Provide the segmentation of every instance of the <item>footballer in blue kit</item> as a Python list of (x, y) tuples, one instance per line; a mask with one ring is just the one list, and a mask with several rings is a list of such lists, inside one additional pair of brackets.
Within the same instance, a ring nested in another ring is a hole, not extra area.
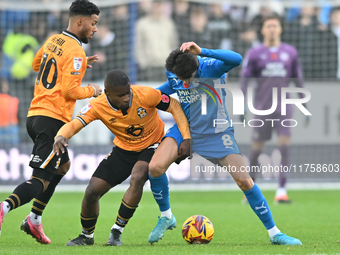
[[(238, 170), (230, 173), (237, 184), (244, 193), (252, 209), (267, 229), (272, 244), (293, 245), (302, 245), (301, 241), (283, 234), (275, 224), (267, 202), (260, 190), (248, 174), (239, 170), (246, 165), (234, 137), (234, 128), (229, 125), (229, 116), (224, 102), (226, 94), (225, 90), (216, 85), (225, 83), (225, 73), (242, 63), (242, 58), (240, 54), (229, 50), (211, 50), (199, 47), (195, 42), (182, 43), (180, 48), (176, 49), (170, 53), (166, 61), (166, 68), (167, 82), (157, 88), (168, 95), (177, 93), (182, 108), (189, 122), (192, 142), (192, 151), (213, 162), (222, 166), (233, 166)], [(156, 226), (149, 235), (149, 242), (154, 243), (163, 237), (165, 231), (176, 227), (176, 220), (171, 211), (169, 195), (168, 179), (165, 173), (170, 165), (174, 162), (178, 163), (185, 158), (178, 157), (183, 141), (177, 126), (175, 125), (167, 132), (149, 164), (149, 178), (153, 195), (160, 208), (161, 215)], [(213, 125), (214, 119), (223, 119), (227, 120), (224, 125)], [(206, 107), (202, 110), (204, 103)]]
[[(226, 123), (230, 123), (229, 116), (224, 104), (226, 93), (224, 89), (218, 88), (214, 88), (214, 82), (222, 84), (225, 84), (225, 73), (237, 66), (241, 64), (242, 58), (238, 53), (226, 50), (209, 50), (203, 48), (201, 55), (208, 58), (197, 57), (198, 63), (198, 69), (193, 80), (188, 84), (177, 78), (176, 75), (166, 70), (168, 81), (157, 88), (164, 93), (169, 94), (177, 93), (180, 102), (183, 110), (188, 119), (191, 128), (192, 142), (192, 150), (207, 159), (211, 159), (221, 158), (232, 153), (240, 154), (239, 149), (234, 138), (234, 127), (228, 124), (212, 126), (215, 119), (225, 119)], [(173, 137), (180, 146), (182, 139), (176, 124), (168, 132), (164, 137)], [(206, 114), (202, 116), (201, 109), (201, 96), (210, 92), (211, 98), (207, 99)]]

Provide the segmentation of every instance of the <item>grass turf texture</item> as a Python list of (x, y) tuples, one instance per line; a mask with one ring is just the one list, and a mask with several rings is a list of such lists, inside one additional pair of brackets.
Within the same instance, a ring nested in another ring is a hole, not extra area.
[[(273, 205), (274, 192), (267, 191), (263, 193), (268, 200), (276, 223), (282, 232), (298, 238), (303, 242), (303, 246), (296, 247), (271, 245), (267, 232), (257, 217), (248, 205), (241, 204), (242, 192), (220, 191), (216, 192), (171, 192), (172, 210), (177, 219), (177, 228), (166, 232), (163, 239), (153, 245), (148, 244), (148, 235), (157, 223), (158, 207), (150, 192), (144, 193), (142, 200), (135, 214), (125, 229), (122, 237), (123, 247), (102, 246), (107, 242), (111, 227), (114, 223), (123, 193), (107, 193), (101, 200), (100, 215), (96, 226), (94, 246), (68, 247), (64, 244), (79, 235), (81, 231), (80, 218), (80, 209), (83, 193), (56, 193), (45, 210), (43, 218), (44, 230), (46, 234), (51, 240), (51, 244), (47, 245), (40, 244), (20, 230), (20, 224), (29, 213), (31, 205), (26, 205), (11, 212), (5, 218), (0, 239), (0, 254), (109, 254), (232, 254), (333, 254), (340, 253), (340, 205), (339, 201), (340, 191), (290, 191), (290, 198), (295, 201), (289, 205)], [(215, 235), (211, 243), (204, 245), (187, 245), (181, 237), (181, 226), (190, 215), (201, 214), (206, 216), (214, 223)], [(6, 198), (9, 193), (0, 193), (0, 199)]]

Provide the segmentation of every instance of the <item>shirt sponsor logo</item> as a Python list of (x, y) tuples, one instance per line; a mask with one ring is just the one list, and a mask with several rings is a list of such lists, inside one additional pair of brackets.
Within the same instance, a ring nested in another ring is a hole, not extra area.
[(126, 134), (128, 134), (132, 136), (139, 136), (143, 133), (144, 129), (144, 127), (138, 124), (136, 125), (132, 125), (128, 126), (125, 130)]
[(71, 72), (71, 75), (80, 75), (80, 72)]

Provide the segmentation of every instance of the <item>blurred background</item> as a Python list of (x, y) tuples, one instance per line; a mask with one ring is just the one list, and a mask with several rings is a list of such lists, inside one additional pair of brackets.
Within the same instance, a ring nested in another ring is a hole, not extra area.
[[(340, 1), (322, 0), (309, 1), (299, 0), (237, 0), (223, 1), (203, 0), (191, 1), (173, 0), (139, 1), (123, 0), (117, 1), (93, 0), (101, 9), (98, 31), (90, 43), (82, 46), (87, 55), (99, 55), (99, 61), (93, 65), (93, 69), (88, 70), (82, 84), (95, 83), (103, 86), (103, 78), (110, 69), (122, 69), (129, 74), (132, 83), (156, 87), (167, 81), (164, 71), (165, 60), (170, 51), (187, 41), (193, 41), (202, 47), (214, 49), (228, 49), (238, 52), (244, 57), (250, 48), (262, 43), (262, 36), (260, 32), (262, 18), (275, 12), (281, 17), (283, 28), (282, 41), (297, 47), (305, 81), (305, 88), (311, 92), (312, 98), (307, 106), (312, 114), (308, 128), (303, 126), (304, 116), (299, 110), (295, 108), (294, 117), (300, 125), (292, 129), (291, 148), (291, 164), (339, 164), (340, 146), (340, 50)], [(33, 144), (26, 131), (26, 115), (33, 96), (36, 73), (32, 71), (31, 64), (35, 54), (49, 36), (60, 32), (68, 27), (68, 10), (72, 1), (0, 0), (0, 186), (15, 185), (27, 179), (32, 174), (28, 162)], [(71, 170), (62, 181), (63, 185), (86, 184), (100, 161), (112, 148), (112, 136), (105, 126), (98, 122), (88, 126), (71, 140), (70, 147)], [(193, 176), (190, 172), (190, 161), (185, 161), (178, 165), (172, 165), (168, 174), (171, 182), (185, 185), (201, 183), (215, 187), (233, 182), (227, 173), (223, 173), (212, 176), (203, 173)], [(318, 175), (292, 175), (292, 185), (301, 186), (311, 183), (316, 187), (338, 187), (339, 175), (334, 173)], [(235, 133), (242, 152), (248, 159), (250, 152), (251, 136), (252, 128), (237, 126)], [(275, 134), (259, 159), (263, 163), (280, 164), (280, 155), (275, 147), (276, 141)], [(241, 66), (228, 73), (228, 82), (240, 87)], [(277, 174), (271, 172), (257, 181), (275, 185)], [(161, 117), (166, 124), (166, 129), (172, 126), (173, 122), (171, 115), (160, 113)], [(75, 115), (90, 100), (81, 100), (76, 103)], [(232, 98), (227, 97), (228, 109), (232, 110)]]

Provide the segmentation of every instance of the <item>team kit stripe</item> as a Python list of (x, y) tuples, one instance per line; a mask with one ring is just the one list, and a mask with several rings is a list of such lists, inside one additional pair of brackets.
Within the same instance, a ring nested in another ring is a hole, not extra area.
[(45, 161), (41, 164), (40, 168), (44, 169), (52, 159), (54, 156), (54, 152), (53, 149)]
[(82, 227), (82, 229), (87, 231), (92, 229), (95, 228), (95, 225), (89, 228), (86, 228)]
[(81, 219), (86, 220), (93, 220), (98, 218), (98, 216), (96, 217), (90, 218), (86, 218), (81, 215)]
[(87, 124), (81, 117), (77, 116), (76, 119), (78, 119), (84, 126), (84, 128)]
[(17, 199), (18, 203), (18, 208), (21, 204), (21, 202), (19, 196), (15, 194), (12, 194), (12, 196), (13, 196)]
[(130, 220), (122, 217), (118, 214), (118, 216), (121, 220), (125, 221), (129, 221)]
[[(215, 89), (209, 85), (204, 83), (199, 82), (199, 84), (201, 84), (209, 88), (210, 90), (214, 92), (219, 100), (219, 101), (222, 106), (222, 101), (219, 95)], [(209, 93), (209, 94), (211, 97), (213, 96)], [(205, 91), (207, 90), (202, 89)], [(215, 104), (216, 106), (216, 101)]]
[(15, 209), (16, 208), (15, 203), (11, 198), (6, 198), (9, 200), (10, 200), (13, 206), (12, 210), (13, 209)]
[(138, 207), (134, 206), (136, 207), (132, 206), (131, 206), (127, 204), (123, 201), (122, 202), (127, 208), (131, 209), (135, 209)]
[(33, 209), (40, 212), (43, 212), (44, 210), (39, 208), (35, 206), (32, 206)]
[(40, 201), (36, 199), (34, 199), (34, 202), (36, 202), (46, 207), (47, 205), (47, 204)]
[(72, 35), (73, 34), (68, 33), (68, 31), (64, 31), (61, 33), (72, 38), (78, 42), (81, 47), (82, 45), (82, 44), (77, 38)]

